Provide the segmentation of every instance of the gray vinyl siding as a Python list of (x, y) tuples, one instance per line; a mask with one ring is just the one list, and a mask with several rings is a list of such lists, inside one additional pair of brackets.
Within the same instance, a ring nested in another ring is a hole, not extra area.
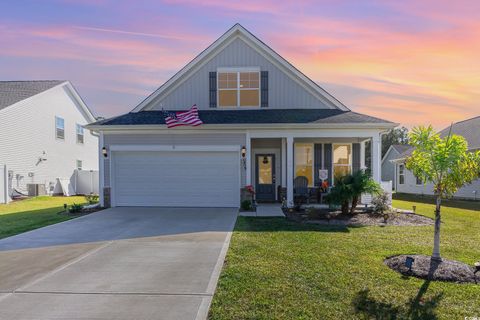
[(268, 108), (330, 108), (307, 91), (295, 81), (242, 40), (237, 38), (198, 70), (179, 86), (163, 97), (158, 97), (154, 104), (153, 110), (170, 109), (185, 109), (196, 103), (199, 109), (209, 109), (210, 104), (209, 77), (209, 72), (214, 72), (220, 67), (260, 67), (261, 71), (268, 71), (269, 76)]
[(399, 154), (395, 149), (391, 148), (389, 152), (386, 155), (381, 165), (381, 180), (384, 181), (392, 181), (392, 185), (395, 189), (395, 165), (389, 161), (396, 158), (400, 155)]
[[(210, 146), (215, 145), (227, 145), (244, 146), (246, 143), (246, 138), (245, 134), (237, 133), (228, 133), (184, 134), (132, 134), (127, 133), (123, 134), (104, 134), (104, 146), (108, 149), (110, 145), (190, 145), (197, 146), (206, 145)], [(110, 186), (110, 157), (104, 160), (105, 169), (103, 175), (105, 186)], [(245, 171), (241, 169), (241, 184), (245, 186)]]
[[(397, 192), (402, 193), (414, 194), (423, 195), (433, 195), (433, 185), (430, 183), (418, 185), (416, 183), (416, 178), (411, 171), (405, 169), (405, 183), (401, 185), (397, 183)], [(476, 197), (477, 201), (480, 197), (480, 179), (477, 179), (471, 184), (465, 186), (461, 188), (455, 193), (454, 197), (459, 198), (473, 199)], [(396, 167), (398, 171), (398, 163)], [(474, 192), (474, 191), (476, 191), (476, 196)]]

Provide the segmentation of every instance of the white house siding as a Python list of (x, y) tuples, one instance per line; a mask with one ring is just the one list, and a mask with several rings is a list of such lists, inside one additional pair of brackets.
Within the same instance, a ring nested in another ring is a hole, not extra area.
[(269, 108), (329, 108), (267, 59), (239, 38), (237, 38), (209, 61), (195, 72), (184, 82), (172, 91), (163, 97), (159, 97), (154, 103), (153, 110), (170, 109), (185, 109), (196, 103), (199, 109), (209, 109), (209, 72), (215, 71), (221, 67), (260, 67), (261, 71), (269, 71)]
[[(416, 178), (411, 171), (405, 169), (405, 184), (398, 184), (398, 168), (399, 164), (396, 164), (397, 170), (397, 192), (402, 193), (414, 194), (427, 195), (433, 195), (433, 185), (429, 183), (420, 185), (416, 185)], [(460, 198), (475, 199), (480, 200), (480, 178), (471, 184), (465, 186), (460, 189), (455, 193), (454, 197)], [(476, 191), (476, 194), (473, 192)]]
[[(9, 170), (13, 171), (12, 187), (26, 193), (26, 184), (31, 183), (45, 184), (47, 188), (50, 182), (54, 183), (57, 178), (71, 178), (76, 168), (76, 160), (83, 160), (83, 169), (92, 170), (98, 170), (98, 138), (91, 134), (89, 130), (84, 130), (84, 145), (76, 143), (76, 123), (83, 125), (88, 123), (80, 108), (73, 99), (65, 86), (59, 86), (51, 89), (4, 109), (0, 111), (0, 165), (7, 165)], [(62, 117), (65, 121), (65, 140), (57, 140), (55, 130), (55, 116)], [(39, 157), (46, 157), (46, 161), (39, 162)], [(45, 150), (46, 156), (42, 155)], [(33, 176), (28, 175), (33, 172)]]
[[(104, 135), (104, 145), (108, 150), (111, 145), (156, 145), (179, 146), (217, 146), (245, 146), (246, 142), (246, 134), (242, 133), (224, 133), (220, 132), (216, 133), (198, 133), (194, 134), (190, 133), (169, 133), (133, 134), (128, 132), (124, 134), (109, 134), (105, 132)], [(104, 159), (104, 187), (110, 187), (110, 157)], [(241, 186), (245, 185), (245, 170), (241, 170)]]
[(397, 158), (398, 158), (399, 154), (394, 148), (390, 148), (388, 153), (387, 153), (382, 161), (381, 168), (381, 175), (382, 181), (392, 181), (392, 186), (395, 187), (395, 166), (390, 160)]

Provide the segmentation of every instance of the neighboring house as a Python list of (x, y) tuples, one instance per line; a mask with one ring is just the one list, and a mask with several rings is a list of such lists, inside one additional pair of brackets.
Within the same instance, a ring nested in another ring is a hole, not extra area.
[[(96, 120), (70, 82), (66, 81), (0, 81), (0, 167), (5, 171), (0, 177), (0, 189), (9, 196), (16, 193), (28, 194), (30, 187), (30, 195), (35, 188), (39, 188), (38, 193), (62, 193), (65, 188), (69, 188), (70, 193), (75, 191), (74, 185), (70, 183), (76, 169), (91, 170), (98, 170), (98, 136), (93, 135), (90, 131), (83, 128), (87, 124)], [(37, 184), (40, 186), (34, 187), (28, 185)]]
[[(433, 185), (429, 183), (424, 184), (421, 180), (416, 178), (413, 173), (405, 168), (405, 161), (411, 154), (414, 149), (410, 147), (401, 154), (391, 161), (394, 165), (396, 169), (395, 171), (396, 191), (402, 193), (429, 195), (433, 195)], [(474, 118), (454, 123), (452, 129), (452, 133), (463, 136), (467, 140), (469, 149), (471, 151), (480, 150), (480, 116)], [(480, 200), (480, 178), (471, 184), (464, 186), (455, 193), (454, 197), (458, 198), (473, 199)], [(444, 137), (448, 135), (450, 130), (450, 126), (440, 131), (440, 136)]]
[(391, 145), (383, 157), (381, 163), (381, 177), (382, 181), (392, 181), (392, 186), (394, 190), (396, 183), (395, 178), (395, 165), (390, 161), (397, 158), (404, 152), (406, 151), (411, 147), (408, 145), (404, 145), (394, 144), (396, 145)]
[[(380, 182), (380, 134), (398, 125), (392, 122), (353, 112), (240, 25), (236, 24), (142, 102), (130, 113), (91, 124), (87, 127), (100, 133), (100, 154), (104, 155), (100, 165), (101, 202), (107, 206), (140, 206), (239, 207), (241, 188), (247, 185), (253, 185), (258, 200), (275, 201), (284, 193), (289, 204), (293, 203), (293, 183), (296, 176), (307, 176), (309, 186), (320, 185), (319, 170), (326, 169), (328, 182), (335, 183), (333, 176), (359, 170), (364, 166), (365, 153), (364, 142), (372, 140), (372, 170), (374, 179)], [(199, 109), (199, 115), (204, 124), (197, 127), (183, 126), (167, 130), (163, 111), (187, 110), (195, 103)]]

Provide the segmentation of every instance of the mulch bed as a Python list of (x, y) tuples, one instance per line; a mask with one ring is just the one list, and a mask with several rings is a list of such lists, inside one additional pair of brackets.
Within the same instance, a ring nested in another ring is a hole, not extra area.
[[(443, 259), (439, 261), (432, 260), (430, 256), (420, 255), (398, 255), (396, 256), (389, 257), (383, 261), (388, 267), (406, 276), (413, 276), (419, 278), (428, 280), (453, 282), (460, 283), (475, 283), (480, 284), (480, 271), (474, 274), (475, 268), (459, 261)], [(411, 270), (405, 266), (406, 257), (411, 257), (415, 259)]]
[(330, 212), (326, 212), (307, 215), (305, 222), (319, 224), (341, 225), (348, 226), (426, 226), (433, 225), (434, 221), (430, 218), (412, 213), (404, 212), (396, 212), (390, 213), (386, 216), (379, 214), (361, 212), (357, 212), (352, 215), (344, 215), (339, 211), (334, 211)]
[(71, 212), (65, 211), (59, 212), (59, 214), (76, 217), (90, 214), (104, 209), (106, 208), (100, 207), (96, 207), (92, 208), (84, 208), (79, 212)]

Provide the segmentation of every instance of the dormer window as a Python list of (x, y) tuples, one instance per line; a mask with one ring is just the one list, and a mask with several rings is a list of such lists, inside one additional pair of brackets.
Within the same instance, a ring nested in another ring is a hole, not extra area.
[(260, 73), (259, 69), (221, 69), (217, 72), (218, 92), (218, 106), (226, 108), (231, 107), (260, 107)]

